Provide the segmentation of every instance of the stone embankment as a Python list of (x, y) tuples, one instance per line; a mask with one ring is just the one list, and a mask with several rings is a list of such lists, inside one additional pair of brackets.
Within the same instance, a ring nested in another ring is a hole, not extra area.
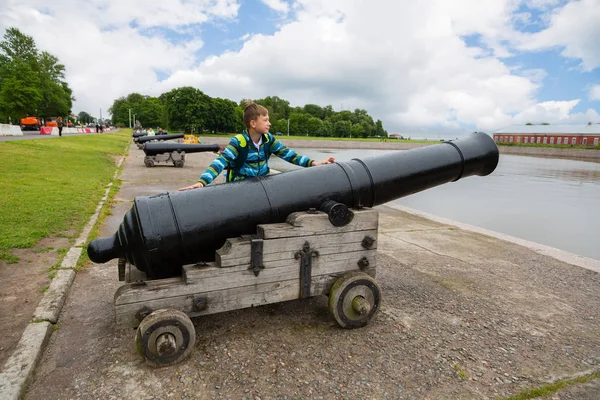
[[(413, 143), (396, 140), (392, 140), (385, 142), (348, 141), (334, 140), (309, 140), (287, 139), (285, 135), (279, 138), (290, 148), (315, 148), (338, 149), (366, 149), (389, 150), (407, 150), (426, 146), (439, 143), (433, 141), (429, 143)], [(499, 146), (499, 149), (502, 154), (507, 154), (527, 156), (571, 159), (596, 162), (600, 162), (600, 150), (590, 149), (580, 149), (541, 147)], [(225, 145), (229, 142), (229, 138), (223, 137), (205, 136), (200, 138), (200, 141), (206, 143), (217, 143), (221, 145)]]

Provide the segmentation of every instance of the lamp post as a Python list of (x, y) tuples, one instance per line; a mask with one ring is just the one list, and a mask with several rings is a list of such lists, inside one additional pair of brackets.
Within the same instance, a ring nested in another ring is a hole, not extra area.
[(289, 131), (290, 121), (288, 117), (287, 124), (287, 136), (289, 136)]
[(128, 108), (129, 116), (129, 128), (132, 128), (131, 113), (131, 108)]

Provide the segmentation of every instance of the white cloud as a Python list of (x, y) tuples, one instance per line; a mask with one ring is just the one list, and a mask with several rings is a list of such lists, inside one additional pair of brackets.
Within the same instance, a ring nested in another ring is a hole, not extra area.
[(553, 48), (562, 48), (561, 54), (565, 57), (580, 60), (582, 69), (588, 71), (600, 67), (600, 45), (598, 41), (600, 34), (600, 4), (598, 0), (582, 0), (568, 3), (564, 7), (557, 9), (551, 14), (549, 27), (537, 33), (525, 35), (520, 39), (520, 48), (526, 50), (545, 50)]
[(592, 86), (589, 92), (589, 99), (592, 100), (596, 100), (600, 101), (600, 84), (597, 84)]
[(289, 4), (285, 2), (282, 0), (262, 0), (263, 3), (272, 9), (276, 11), (284, 13), (288, 13), (290, 9)]
[(33, 37), (39, 49), (55, 54), (66, 67), (66, 78), (76, 97), (74, 111), (86, 110), (96, 116), (102, 107), (105, 116), (114, 99), (132, 92), (148, 93), (152, 91), (157, 82), (157, 70), (169, 75), (180, 69), (192, 68), (195, 62), (194, 52), (203, 46), (202, 38), (197, 37), (182, 44), (173, 44), (160, 33), (150, 36), (143, 34), (143, 29), (162, 27), (192, 29), (195, 24), (221, 18), (234, 18), (240, 5), (231, 0), (207, 0), (191, 2), (183, 0), (139, 0), (119, 1), (99, 0), (91, 2), (78, 0), (65, 0), (54, 3), (38, 0), (8, 0), (7, 6), (0, 9), (0, 32), (9, 27), (17, 27), (23, 32)]
[[(9, 0), (8, 7), (0, 13), (0, 27), (17, 26), (35, 39), (40, 48), (57, 55), (67, 68), (67, 77), (77, 99), (76, 108), (96, 113), (97, 108), (110, 106), (115, 98), (134, 91), (155, 96), (178, 86), (193, 85), (211, 96), (235, 100), (275, 95), (290, 100), (293, 106), (314, 103), (348, 109), (365, 108), (391, 132), (439, 127), (452, 131), (469, 126), (488, 131), (516, 123), (600, 121), (597, 112), (591, 109), (583, 113), (573, 113), (579, 100), (539, 102), (536, 97), (547, 77), (547, 71), (526, 66), (508, 67), (504, 58), (517, 51), (515, 45), (528, 52), (559, 46), (565, 56), (580, 59), (586, 69), (594, 68), (600, 47), (587, 37), (587, 30), (600, 33), (590, 22), (599, 7), (591, 7), (593, 0), (585, 0), (552, 10), (558, 0), (529, 0), (529, 9), (538, 8), (549, 15), (547, 28), (538, 34), (524, 34), (514, 30), (514, 24), (527, 22), (532, 15), (522, 15), (521, 0), (465, 0), (450, 2), (445, 0), (397, 1), (298, 0), (288, 3), (278, 0), (262, 0), (271, 8), (286, 14), (287, 18), (273, 35), (237, 33), (231, 41), (241, 40), (244, 46), (238, 51), (226, 51), (197, 63), (193, 53), (204, 44), (199, 24), (221, 19), (237, 24), (239, 3), (232, 0), (165, 1), (161, 0), (94, 0), (64, 0), (55, 4), (40, 0)], [(164, 26), (195, 38), (186, 44), (177, 44), (162, 35)], [(467, 47), (464, 38), (476, 34), (485, 47)], [(160, 82), (155, 71), (162, 71), (168, 77)], [(591, 100), (597, 93), (594, 88), (590, 93)], [(574, 15), (588, 12), (578, 19)], [(43, 14), (34, 9), (47, 10)]]
[(239, 52), (227, 53), (203, 63), (192, 71), (176, 73), (160, 85), (162, 90), (186, 84), (196, 85), (211, 95), (238, 99), (244, 97), (256, 98), (276, 94), (298, 105), (308, 103), (331, 104), (336, 108), (365, 108), (377, 118), (381, 118), (390, 129), (439, 125), (451, 128), (464, 123), (488, 129), (510, 122), (513, 115), (526, 108), (535, 105), (534, 95), (539, 86), (539, 71), (534, 79), (513, 74), (502, 62), (478, 49), (468, 48), (459, 36), (480, 30), (499, 35), (508, 20), (508, 11), (497, 14), (496, 10), (509, 10), (509, 7), (481, 7), (481, 1), (470, 1), (449, 5), (446, 1), (427, 2), (387, 2), (382, 13), (383, 3), (302, 0), (297, 3), (297, 21), (286, 24), (273, 36), (256, 35), (246, 42)]

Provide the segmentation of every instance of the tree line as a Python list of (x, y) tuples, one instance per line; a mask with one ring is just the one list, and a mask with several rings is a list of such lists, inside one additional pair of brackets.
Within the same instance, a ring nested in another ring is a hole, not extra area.
[(72, 92), (65, 80), (65, 68), (59, 61), (57, 57), (45, 51), (39, 51), (33, 38), (20, 32), (17, 28), (11, 27), (6, 30), (0, 45), (0, 122), (6, 122), (19, 123), (20, 119), (29, 115), (44, 118), (62, 116), (68, 116), (71, 112), (73, 99)]
[[(133, 93), (115, 100), (109, 111), (112, 115), (112, 125), (129, 126), (130, 116), (145, 126), (166, 128), (170, 130), (199, 133), (230, 133), (244, 131), (243, 118), (244, 101), (236, 102), (226, 99), (210, 97), (197, 88), (189, 87), (179, 87), (155, 97)], [(289, 102), (276, 96), (253, 100), (268, 109), (271, 123), (271, 132), (284, 134), (328, 137), (352, 137), (356, 138), (383, 137), (387, 135), (380, 120), (376, 121), (363, 109), (335, 111), (330, 104), (324, 107), (314, 104), (307, 104), (301, 107), (291, 107)]]

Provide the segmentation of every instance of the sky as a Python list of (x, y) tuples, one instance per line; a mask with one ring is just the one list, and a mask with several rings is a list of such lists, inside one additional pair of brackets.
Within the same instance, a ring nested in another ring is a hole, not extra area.
[(579, 124), (600, 121), (600, 0), (268, 0), (0, 0), (0, 35), (11, 26), (34, 38), (39, 49), (55, 54), (66, 67), (66, 78), (76, 97), (72, 111), (105, 116), (114, 99), (135, 92), (154, 97), (180, 86), (194, 86), (210, 96), (235, 100), (279, 96), (297, 107), (307, 104), (332, 105), (335, 111), (365, 109), (390, 132), (420, 137), (434, 134), (453, 135), (476, 130), (488, 132), (523, 123)]

